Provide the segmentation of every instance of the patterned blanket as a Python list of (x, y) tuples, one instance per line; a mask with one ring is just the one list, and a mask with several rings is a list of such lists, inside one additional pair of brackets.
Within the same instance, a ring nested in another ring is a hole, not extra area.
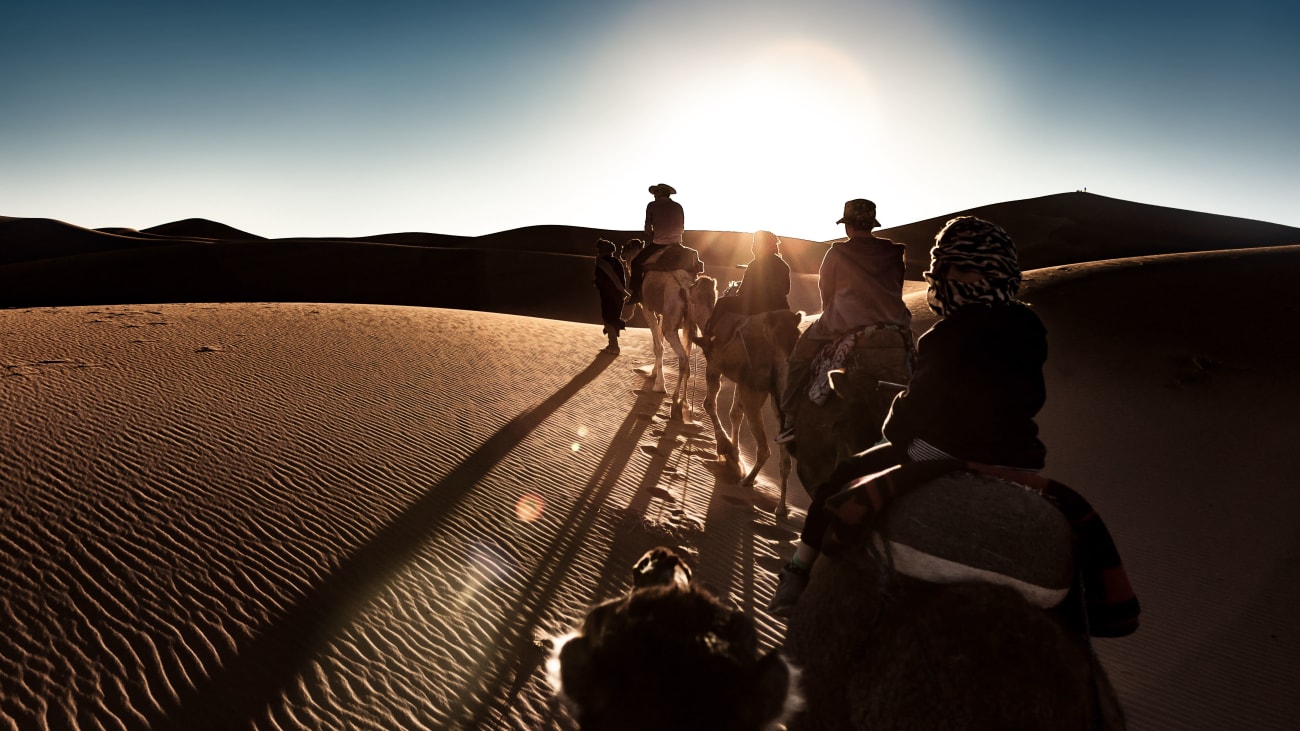
[[(877, 332), (891, 331), (900, 333), (902, 337), (898, 347), (912, 348), (911, 331), (895, 325), (882, 324), (864, 327), (842, 335), (822, 348), (812, 362), (808, 397), (814, 404), (823, 405), (831, 395), (830, 372), (845, 368), (848, 364), (849, 355), (860, 342), (866, 343), (867, 339)], [(897, 374), (890, 377), (898, 378)]]

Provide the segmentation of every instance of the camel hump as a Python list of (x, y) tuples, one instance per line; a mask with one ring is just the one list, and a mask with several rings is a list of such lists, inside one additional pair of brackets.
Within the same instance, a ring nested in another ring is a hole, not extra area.
[(802, 313), (797, 313), (787, 310), (774, 310), (746, 316), (735, 329), (751, 341), (760, 341), (771, 348), (783, 358), (787, 358), (799, 336), (798, 326), (802, 318)]
[(878, 548), (887, 548), (899, 573), (927, 581), (946, 584), (976, 581), (1006, 586), (1017, 591), (1034, 606), (1048, 608), (1058, 605), (1067, 595), (1074, 579), (1073, 534), (1067, 518), (1039, 492), (999, 478), (956, 470), (898, 497), (891, 505), (875, 538)]

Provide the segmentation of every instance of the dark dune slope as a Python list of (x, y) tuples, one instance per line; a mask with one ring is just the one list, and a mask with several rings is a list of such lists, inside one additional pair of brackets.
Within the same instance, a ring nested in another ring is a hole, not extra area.
[(1130, 202), (1087, 193), (1067, 193), (987, 205), (880, 231), (881, 235), (907, 245), (908, 278), (917, 280), (928, 265), (933, 238), (947, 220), (958, 215), (974, 215), (1002, 225), (1017, 243), (1023, 270), (1066, 264), (1145, 255), (1300, 244), (1300, 229), (1266, 222)]

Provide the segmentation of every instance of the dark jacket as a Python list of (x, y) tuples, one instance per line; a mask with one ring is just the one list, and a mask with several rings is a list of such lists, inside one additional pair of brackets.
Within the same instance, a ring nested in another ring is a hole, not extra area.
[(622, 261), (611, 255), (602, 255), (596, 257), (593, 283), (599, 292), (602, 315), (602, 321), (608, 324), (615, 323), (622, 327), (621, 312), (628, 294), (625, 268)]
[(790, 269), (786, 262), (775, 252), (757, 257), (750, 262), (746, 270), (739, 292), (741, 314), (749, 315), (776, 310), (788, 310), (789, 306), (787, 296), (790, 290)]
[(1047, 358), (1046, 330), (1035, 313), (1021, 302), (994, 305), (974, 304), (962, 307), (935, 324), (918, 340), (916, 368), (907, 390), (896, 397), (882, 431), (890, 443), (904, 449), (916, 437), (956, 458), (1008, 467), (1042, 469), (1046, 455), (1034, 418), (1047, 398), (1042, 368)]

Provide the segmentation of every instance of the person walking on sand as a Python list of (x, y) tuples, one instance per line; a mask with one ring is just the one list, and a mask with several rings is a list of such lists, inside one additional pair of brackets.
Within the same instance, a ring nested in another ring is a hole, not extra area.
[(969, 215), (950, 219), (936, 236), (930, 268), (924, 275), (930, 308), (941, 317), (918, 341), (915, 371), (906, 390), (895, 397), (882, 429), (882, 442), (839, 463), (824, 484), (815, 487), (797, 551), (782, 572), (768, 611), (788, 617), (802, 592), (831, 520), (824, 506), (828, 498), (851, 480), (909, 462), (956, 459), (1034, 474), (1044, 467), (1046, 450), (1039, 438), (1035, 417), (1046, 401), (1043, 367), (1047, 357), (1046, 329), (1031, 308), (1017, 299), (1021, 277), (1015, 245), (1004, 228)]
[(641, 285), (644, 279), (646, 261), (672, 244), (682, 244), (684, 231), (684, 209), (680, 204), (669, 197), (677, 192), (672, 186), (661, 183), (649, 187), (649, 192), (655, 198), (647, 205), (644, 228), (647, 244), (643, 250), (633, 258), (631, 263), (630, 304), (639, 303), (641, 295)]
[(823, 313), (799, 338), (789, 358), (787, 380), (779, 406), (782, 420), (781, 430), (774, 440), (779, 444), (791, 443), (795, 435), (795, 417), (801, 398), (801, 390), (806, 389), (812, 363), (822, 348), (834, 342), (839, 336), (870, 326), (885, 326), (901, 330), (910, 338), (911, 313), (901, 298), (905, 268), (905, 246), (874, 235), (873, 229), (880, 226), (874, 203), (864, 198), (845, 202), (842, 217), (836, 222), (844, 225), (849, 239), (831, 245), (820, 266), (819, 281)]
[(608, 345), (603, 351), (607, 353), (618, 354), (620, 350), (618, 343), (619, 335), (626, 325), (621, 315), (628, 292), (626, 285), (626, 271), (621, 260), (615, 256), (616, 247), (610, 240), (598, 239), (596, 243), (597, 254), (595, 258), (594, 278), (593, 283), (599, 293), (603, 331), (608, 337)]

